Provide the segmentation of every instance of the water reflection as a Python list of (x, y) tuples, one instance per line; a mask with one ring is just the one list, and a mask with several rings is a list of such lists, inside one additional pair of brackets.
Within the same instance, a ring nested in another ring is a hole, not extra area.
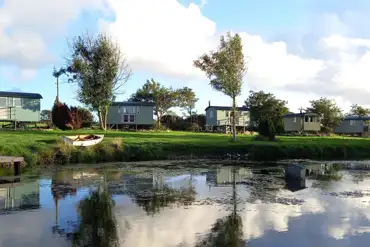
[(75, 231), (72, 236), (73, 246), (78, 247), (85, 247), (89, 246), (94, 247), (115, 247), (119, 246), (119, 241), (116, 218), (114, 212), (115, 203), (108, 191), (106, 184), (99, 186), (98, 190), (93, 192), (86, 198), (81, 201), (78, 206), (79, 220)]
[(154, 247), (247, 246), (330, 246), (362, 246), (370, 241), (370, 177), (367, 169), (355, 170), (348, 166), (307, 165), (311, 168), (304, 183), (293, 183), (282, 176), (282, 168), (237, 167), (220, 167), (213, 169), (193, 170), (175, 169), (170, 170), (145, 168), (137, 169), (116, 168), (111, 170), (101, 169), (93, 169), (63, 170), (43, 175), (39, 180), (24, 180), (18, 184), (8, 184), (0, 195), (1, 209), (3, 213), (0, 217), (0, 246), (91, 246)]
[[(200, 246), (209, 247), (222, 247), (226, 246), (233, 247), (239, 247), (244, 246), (243, 234), (242, 229), (243, 225), (242, 223), (242, 219), (237, 212), (237, 205), (238, 207), (237, 198), (236, 184), (237, 182), (236, 175), (240, 169), (234, 168), (230, 170), (228, 168), (228, 172), (231, 171), (232, 177), (231, 181), (232, 189), (232, 201), (233, 208), (232, 212), (228, 215), (222, 218), (216, 220), (212, 227), (210, 232), (203, 239), (201, 238), (195, 245), (195, 247), (202, 247)], [(227, 184), (231, 182), (228, 180), (223, 180), (223, 184)], [(239, 177), (239, 182), (243, 180)]]

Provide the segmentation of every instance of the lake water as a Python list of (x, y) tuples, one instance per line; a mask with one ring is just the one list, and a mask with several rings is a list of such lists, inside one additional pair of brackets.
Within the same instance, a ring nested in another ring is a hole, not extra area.
[(366, 246), (370, 241), (370, 173), (367, 166), (336, 165), (311, 165), (305, 180), (297, 182), (283, 180), (282, 168), (257, 165), (244, 167), (218, 166), (199, 169), (171, 168), (166, 169), (125, 166), (125, 167), (65, 169), (57, 171), (45, 171), (42, 175), (35, 177), (24, 176), (20, 182), (0, 185), (0, 247), (35, 246), (96, 246), (158, 247), (243, 246), (268, 247), (313, 246), (317, 247)]

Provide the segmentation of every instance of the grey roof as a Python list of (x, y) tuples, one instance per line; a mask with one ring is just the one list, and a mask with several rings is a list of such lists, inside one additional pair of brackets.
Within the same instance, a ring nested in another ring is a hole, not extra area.
[(14, 92), (0, 91), (0, 97), (5, 97), (22, 98), (39, 99), (43, 99), (43, 98), (40, 94), (34, 93), (16, 92)]
[(285, 117), (302, 117), (306, 115), (307, 114), (311, 115), (315, 115), (318, 116), (318, 114), (311, 112), (308, 112), (304, 113), (289, 113), (282, 116)]
[(370, 116), (363, 116), (351, 115), (353, 116), (348, 116), (343, 119), (345, 120), (370, 120)]
[[(206, 111), (210, 108), (215, 108), (217, 110), (230, 110), (231, 112), (232, 108), (233, 107), (227, 106), (209, 106), (204, 110)], [(237, 107), (237, 110), (240, 111), (248, 111), (250, 110), (246, 107), (244, 106), (242, 107)]]
[(132, 102), (125, 101), (121, 102), (114, 102), (113, 101), (112, 106), (152, 106), (156, 105), (152, 102)]

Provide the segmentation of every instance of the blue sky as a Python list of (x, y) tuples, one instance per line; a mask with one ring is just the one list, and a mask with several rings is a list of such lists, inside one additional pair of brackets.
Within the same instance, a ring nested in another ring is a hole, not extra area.
[[(68, 53), (67, 40), (86, 30), (93, 32), (101, 31), (110, 34), (118, 41), (125, 53), (134, 75), (125, 87), (126, 94), (118, 98), (122, 101), (152, 77), (167, 86), (179, 87), (188, 86), (194, 89), (199, 99), (196, 108), (202, 114), (209, 101), (214, 105), (231, 105), (231, 99), (212, 90), (203, 74), (192, 66), (191, 61), (202, 53), (214, 48), (217, 44), (220, 35), (228, 31), (239, 32), (243, 38), (244, 54), (250, 58), (248, 72), (244, 80), (243, 93), (238, 99), (238, 104), (241, 105), (251, 89), (273, 92), (279, 97), (288, 101), (292, 111), (308, 105), (308, 101), (323, 96), (332, 97), (345, 110), (354, 103), (370, 106), (370, 99), (365, 89), (370, 43), (370, 32), (361, 28), (369, 23), (370, 4), (365, 1), (303, 0), (298, 1), (288, 0), (262, 0), (258, 1), (244, 0), (206, 0), (202, 6), (200, 0), (69, 0), (62, 1), (50, 0), (0, 0), (0, 90), (10, 90), (41, 93), (43, 97), (42, 109), (50, 108), (55, 98), (56, 92), (55, 80), (52, 76), (52, 67), (64, 65), (63, 57)], [(62, 82), (60, 86), (61, 99), (70, 105), (77, 105), (75, 85)]]

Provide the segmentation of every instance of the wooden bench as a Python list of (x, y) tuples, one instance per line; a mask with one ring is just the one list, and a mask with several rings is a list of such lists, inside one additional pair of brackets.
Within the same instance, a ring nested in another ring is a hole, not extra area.
[(14, 176), (19, 176), (21, 172), (21, 163), (24, 162), (24, 158), (22, 157), (4, 156), (0, 156), (0, 167), (5, 167), (2, 165), (6, 164), (10, 164), (9, 167), (10, 169), (10, 165), (12, 165), (14, 169)]

